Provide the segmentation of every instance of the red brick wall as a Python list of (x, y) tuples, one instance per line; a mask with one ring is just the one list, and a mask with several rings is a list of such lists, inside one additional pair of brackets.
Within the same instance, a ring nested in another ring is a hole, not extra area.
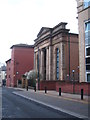
[[(61, 88), (61, 91), (67, 93), (73, 93), (73, 83), (69, 82), (57, 82), (56, 85), (56, 91), (59, 91), (59, 88)], [(81, 89), (85, 90), (84, 91), (85, 96), (86, 95), (90, 95), (90, 83), (75, 83), (75, 93), (77, 94), (81, 94)]]
[[(61, 91), (67, 93), (73, 93), (73, 83), (72, 82), (60, 81), (41, 81), (40, 84), (40, 90), (44, 90), (46, 86), (47, 88), (47, 90), (56, 90), (58, 93), (60, 87), (61, 89)], [(85, 90), (84, 91), (84, 95), (90, 95), (90, 83), (75, 83), (75, 93), (77, 94), (81, 94), (81, 89)]]
[(14, 81), (14, 85), (17, 85), (17, 83), (16, 79), (21, 79), (21, 77), (24, 73), (29, 71), (33, 69), (34, 65), (34, 49), (32, 48), (21, 48), (23, 47), (19, 48), (15, 47), (17, 48), (14, 48), (14, 58), (15, 62), (18, 62), (14, 64), (14, 73), (15, 75), (17, 70), (18, 72), (17, 78), (15, 77)]
[(6, 71), (7, 69), (7, 75), (6, 82), (6, 86), (10, 86), (11, 76), (11, 60), (10, 60), (6, 62), (7, 64)]
[(48, 90), (56, 90), (56, 81), (41, 81), (40, 84), (40, 90), (44, 90), (45, 88), (46, 86)]
[[(10, 74), (11, 74), (11, 82), (11, 86), (17, 86), (17, 80), (21, 80), (21, 77), (24, 73), (29, 71), (33, 69), (34, 67), (34, 48), (33, 47), (29, 48), (25, 47), (14, 47), (12, 48), (11, 57), (11, 64), (10, 68), (11, 66), (10, 73), (8, 73), (7, 72), (7, 76)], [(16, 76), (16, 72), (18, 71), (18, 73)], [(10, 85), (10, 84), (8, 83), (7, 83), (9, 87)], [(9, 78), (8, 81), (8, 82), (10, 82)]]
[[(76, 77), (79, 73), (77, 72), (79, 72), (78, 68), (79, 64), (79, 48), (78, 39), (78, 35), (73, 34), (69, 34), (69, 38), (68, 39), (68, 35), (66, 39), (67, 39), (67, 43), (65, 49), (65, 56), (66, 70), (66, 76), (68, 74), (69, 76), (69, 65), (70, 67), (70, 74), (72, 77), (72, 70), (75, 70), (75, 75)], [(70, 41), (70, 57), (69, 54), (69, 45), (68, 41)], [(69, 62), (69, 58), (70, 60), (70, 65)]]

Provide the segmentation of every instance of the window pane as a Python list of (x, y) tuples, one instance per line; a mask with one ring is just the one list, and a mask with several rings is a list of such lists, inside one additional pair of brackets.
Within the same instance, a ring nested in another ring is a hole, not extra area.
[(86, 31), (88, 32), (85, 32), (85, 38), (86, 38), (90, 37), (90, 31)]
[(86, 58), (86, 64), (90, 64), (90, 58)]
[(86, 23), (85, 22), (86, 27), (85, 32), (85, 45), (90, 45), (90, 22)]
[(86, 65), (86, 70), (89, 70), (90, 72), (90, 65)]
[(90, 30), (90, 22), (88, 22), (87, 25), (87, 29)]
[(56, 56), (56, 75), (58, 81), (59, 78), (59, 49), (57, 47), (56, 51), (57, 55)]
[(85, 43), (86, 47), (88, 45), (90, 45), (90, 38), (86, 38), (88, 39), (85, 39)]
[(59, 73), (57, 73), (57, 79), (59, 79)]
[(87, 81), (90, 82), (90, 74), (87, 74)]
[(86, 49), (86, 56), (90, 56), (90, 47)]
[(86, 23), (85, 24), (85, 31), (89, 31), (90, 29), (90, 21)]
[(88, 8), (86, 7), (90, 6), (90, 1), (88, 0), (84, 0), (84, 8)]

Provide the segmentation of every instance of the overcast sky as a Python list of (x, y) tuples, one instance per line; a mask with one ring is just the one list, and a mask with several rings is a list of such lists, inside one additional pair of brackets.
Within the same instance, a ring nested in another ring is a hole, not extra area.
[(77, 5), (76, 0), (0, 0), (0, 62), (3, 63), (11, 57), (11, 52), (10, 48), (12, 45), (21, 43), (28, 44), (34, 44), (34, 40), (36, 37), (42, 26), (43, 27), (53, 27), (60, 23), (61, 22), (66, 22), (68, 23), (67, 28), (70, 29), (70, 32), (77, 33), (78, 33), (78, 20), (76, 19), (77, 15)]

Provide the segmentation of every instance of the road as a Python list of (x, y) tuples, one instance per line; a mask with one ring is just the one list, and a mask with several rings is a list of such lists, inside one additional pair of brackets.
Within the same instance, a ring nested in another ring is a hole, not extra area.
[[(58, 112), (50, 108), (46, 107), (43, 106), (39, 104), (35, 104), (35, 103), (30, 101), (30, 100), (25, 99), (19, 96), (17, 96), (12, 93), (14, 91), (18, 91), (12, 88), (8, 88), (4, 87), (2, 89), (2, 117), (5, 118), (69, 118), (67, 119), (72, 118), (76, 118), (68, 114), (62, 112)], [(77, 120), (77, 118), (75, 119)]]

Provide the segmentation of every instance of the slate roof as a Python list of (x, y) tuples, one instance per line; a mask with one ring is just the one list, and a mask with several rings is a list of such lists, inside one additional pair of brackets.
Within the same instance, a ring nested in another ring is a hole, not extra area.
[(11, 46), (11, 49), (15, 47), (19, 47), (30, 48), (34, 48), (34, 45), (22, 44), (23, 43), (20, 44), (16, 44)]

